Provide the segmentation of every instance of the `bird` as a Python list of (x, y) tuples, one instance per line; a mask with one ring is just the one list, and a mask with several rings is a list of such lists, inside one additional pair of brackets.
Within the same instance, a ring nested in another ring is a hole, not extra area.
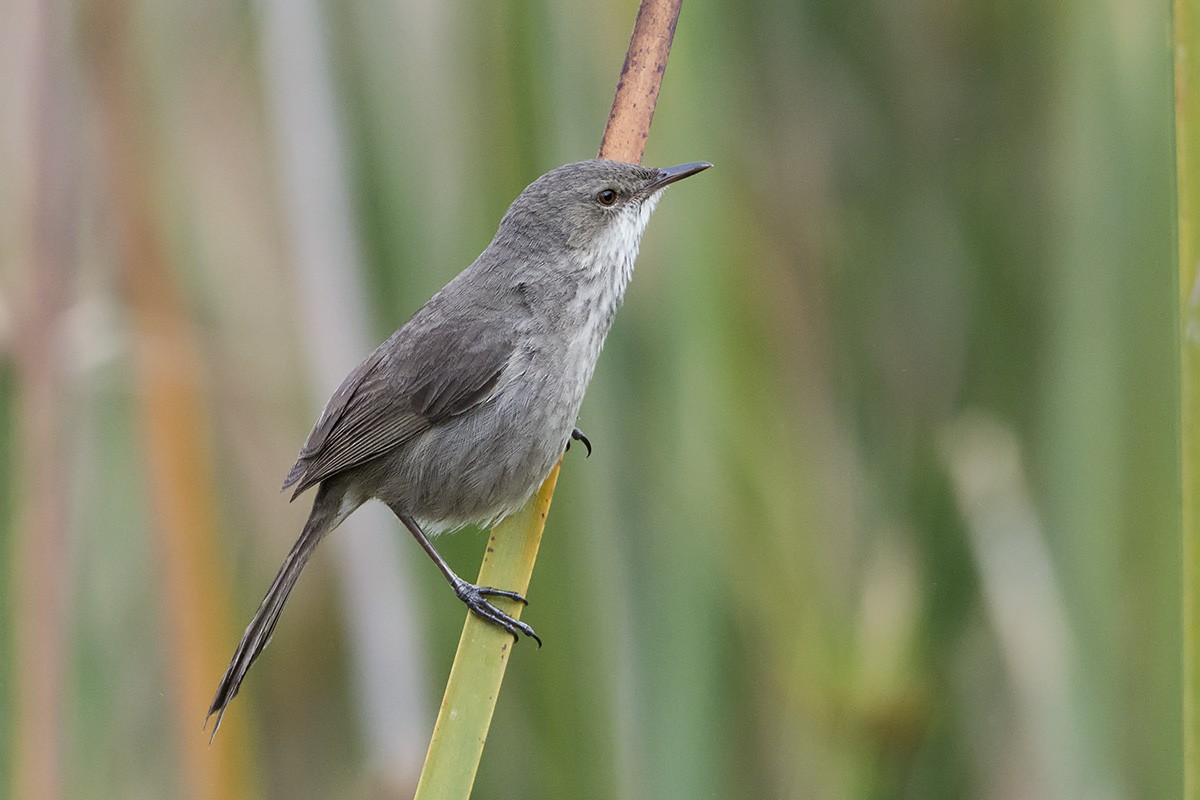
[(459, 577), (435, 550), (430, 537), (474, 524), (489, 528), (525, 504), (574, 440), (593, 448), (575, 422), (603, 344), (632, 275), (642, 235), (666, 186), (711, 167), (707, 161), (658, 168), (594, 158), (557, 167), (531, 182), (510, 205), (486, 249), (348, 374), (320, 414), (282, 486), (295, 497), (316, 488), (309, 517), (241, 638), (209, 708), (204, 727), (215, 714), (211, 742), (248, 671), (270, 639), (294, 583), (322, 539), (365, 502), (375, 499), (386, 504), (429, 556), (468, 610), (519, 639), (522, 634), (542, 644), (532, 627), (497, 608), (488, 598), (503, 597), (525, 605), (525, 597), (509, 589), (475, 585)]

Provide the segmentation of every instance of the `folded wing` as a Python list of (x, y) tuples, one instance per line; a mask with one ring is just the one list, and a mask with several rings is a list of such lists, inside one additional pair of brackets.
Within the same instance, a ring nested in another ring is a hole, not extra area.
[(496, 390), (502, 373), (515, 350), (511, 337), (498, 338), (483, 319), (460, 319), (428, 326), (416, 317), (350, 373), (331, 398), (304, 445), (298, 459), (285, 480), (283, 488), (295, 487), (293, 498), (310, 487), (338, 473), (375, 459), (427, 430), (486, 401)]

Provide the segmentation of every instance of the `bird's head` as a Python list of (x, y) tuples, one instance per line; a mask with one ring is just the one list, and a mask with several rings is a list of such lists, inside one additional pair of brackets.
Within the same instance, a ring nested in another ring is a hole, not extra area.
[(550, 246), (602, 258), (606, 256), (632, 260), (651, 213), (663, 191), (670, 184), (708, 168), (712, 164), (697, 162), (661, 169), (601, 159), (594, 159), (565, 165), (548, 172), (530, 184), (512, 204), (501, 223), (498, 237), (508, 234), (523, 239), (531, 237)]

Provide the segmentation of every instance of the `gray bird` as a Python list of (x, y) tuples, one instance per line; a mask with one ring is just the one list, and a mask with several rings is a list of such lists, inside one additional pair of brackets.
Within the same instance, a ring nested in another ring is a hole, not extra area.
[(537, 489), (574, 438), (592, 447), (574, 425), (602, 346), (632, 273), (640, 240), (651, 213), (666, 186), (712, 165), (702, 162), (657, 169), (605, 160), (590, 160), (557, 167), (530, 184), (510, 206), (490, 244), (476, 260), (434, 296), (347, 376), (325, 407), (282, 486), (297, 495), (318, 486), (310, 516), (244, 634), (212, 702), (207, 716), (217, 715), (213, 736), (249, 669), (270, 638), (294, 582), (322, 538), (372, 497), (386, 503), (436, 564), (468, 609), (513, 635), (524, 634), (542, 643), (531, 627), (496, 608), (487, 598), (504, 597), (525, 603), (517, 592), (471, 584), (454, 573), (433, 547), (428, 537), (475, 523), (490, 526), (521, 507)]

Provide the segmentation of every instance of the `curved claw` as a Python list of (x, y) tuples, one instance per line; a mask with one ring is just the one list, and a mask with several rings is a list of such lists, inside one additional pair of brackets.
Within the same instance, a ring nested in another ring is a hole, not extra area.
[(486, 599), (487, 596), (505, 597), (524, 604), (528, 602), (523, 596), (516, 592), (472, 584), (465, 582), (455, 586), (455, 593), (466, 605), (470, 611), (483, 619), (496, 625), (512, 635), (516, 642), (522, 633), (535, 641), (540, 649), (542, 641), (531, 626), (505, 613)]
[[(571, 431), (570, 438), (573, 440), (579, 441), (583, 443), (587, 451), (586, 457), (590, 457), (592, 451), (592, 447), (588, 438), (584, 435), (580, 429), (576, 427)], [(569, 451), (570, 447), (570, 443), (568, 440), (566, 450)]]

